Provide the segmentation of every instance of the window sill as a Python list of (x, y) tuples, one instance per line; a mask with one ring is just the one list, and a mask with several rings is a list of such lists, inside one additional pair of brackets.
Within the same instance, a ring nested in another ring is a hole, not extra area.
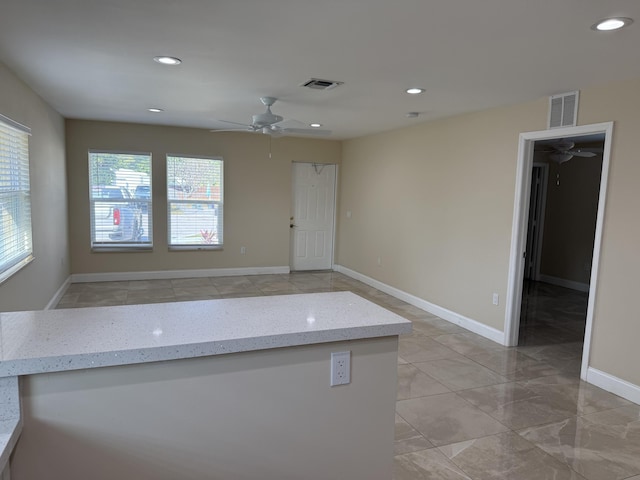
[(33, 255), (29, 255), (29, 256), (25, 258), (16, 264), (0, 274), (0, 285), (9, 279), (9, 278), (32, 262), (35, 259)]
[(169, 246), (168, 250), (171, 251), (210, 251), (223, 250), (223, 245), (182, 245), (180, 246)]
[(153, 251), (153, 246), (151, 245), (140, 246), (132, 245), (121, 245), (115, 246), (95, 246), (91, 247), (91, 252), (94, 253), (144, 253)]

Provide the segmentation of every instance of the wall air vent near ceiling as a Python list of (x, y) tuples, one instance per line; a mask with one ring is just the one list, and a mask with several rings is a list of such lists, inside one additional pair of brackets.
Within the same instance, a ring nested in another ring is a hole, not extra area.
[(577, 116), (579, 96), (579, 91), (565, 93), (551, 96), (549, 106), (549, 121), (548, 128), (555, 128), (576, 126), (577, 122)]
[(323, 79), (312, 78), (302, 84), (300, 86), (321, 90), (329, 90), (334, 88), (343, 84), (345, 82), (327, 80)]

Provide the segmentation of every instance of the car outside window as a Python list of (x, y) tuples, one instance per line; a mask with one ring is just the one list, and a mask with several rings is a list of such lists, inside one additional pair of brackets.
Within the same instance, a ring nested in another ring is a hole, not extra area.
[(91, 244), (92, 249), (143, 249), (152, 247), (151, 171), (151, 154), (89, 151), (89, 169)]

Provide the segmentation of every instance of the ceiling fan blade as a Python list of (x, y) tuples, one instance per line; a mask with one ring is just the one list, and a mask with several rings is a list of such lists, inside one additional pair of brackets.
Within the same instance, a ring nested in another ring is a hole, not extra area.
[(211, 133), (232, 132), (251, 132), (249, 133), (255, 132), (255, 130), (251, 128), (239, 128), (235, 129), (211, 129), (210, 131)]
[(221, 120), (220, 119), (216, 121), (220, 122), (235, 125), (236, 125), (248, 128), (253, 128), (252, 125), (236, 122), (233, 121)]
[(280, 131), (285, 134), (313, 135), (316, 136), (326, 136), (331, 135), (332, 132), (329, 130), (309, 129), (301, 128), (281, 128)]
[(567, 153), (577, 157), (592, 157), (596, 156), (596, 153), (584, 151), (568, 151)]

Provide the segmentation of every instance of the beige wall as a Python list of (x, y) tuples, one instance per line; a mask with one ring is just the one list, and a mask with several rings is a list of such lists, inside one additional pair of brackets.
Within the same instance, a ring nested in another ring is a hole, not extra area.
[(0, 62), (0, 113), (31, 128), (32, 132), (29, 143), (32, 223), (33, 229), (33, 246), (35, 260), (0, 285), (0, 311), (31, 310), (44, 308), (68, 277), (70, 268), (67, 226), (67, 193), (65, 169), (64, 119)]
[[(338, 263), (438, 305), (481, 322), (499, 330), (503, 329), (505, 299), (515, 184), (519, 132), (545, 129), (546, 100), (533, 103), (468, 115), (420, 125), (405, 129), (344, 142), (339, 218)], [(502, 300), (497, 307), (492, 305), (492, 292), (499, 293)], [(347, 210), (352, 212), (351, 218), (346, 217)]]
[[(553, 161), (549, 162), (549, 176), (541, 257), (540, 274), (589, 285), (595, 232), (601, 174), (602, 154), (591, 158), (576, 157), (560, 165)], [(556, 180), (560, 174), (559, 185)]]
[[(344, 142), (339, 216), (338, 263), (436, 304), (503, 331), (515, 185), (515, 172), (519, 133), (546, 129), (548, 100), (544, 98), (535, 102), (481, 112), (423, 124), (410, 128)], [(640, 386), (640, 351), (636, 344), (640, 334), (640, 323), (636, 318), (637, 279), (640, 268), (640, 192), (638, 185), (640, 166), (637, 156), (637, 133), (640, 129), (640, 79), (580, 91), (579, 125), (615, 121), (611, 165), (591, 356), (591, 366)], [(491, 305), (492, 291), (501, 294), (501, 304), (497, 308)], [(352, 218), (345, 217), (348, 210), (352, 211)], [(376, 266), (379, 255), (383, 265)]]
[[(141, 480), (261, 479), (268, 480), (389, 480), (392, 476), (393, 439), (397, 364), (397, 336), (182, 360), (28, 376), (23, 378), (24, 429), (12, 457), (11, 471), (13, 480), (65, 479), (70, 480), (136, 479)], [(352, 351), (351, 384), (329, 387), (331, 351)]]
[[(291, 162), (340, 163), (341, 145), (336, 141), (284, 137), (271, 140), (271, 158), (269, 158), (270, 140), (268, 136), (248, 133), (212, 133), (208, 130), (92, 121), (67, 120), (67, 133), (70, 235), (72, 254), (72, 273), (89, 273), (281, 266), (289, 266), (289, 222), (291, 202)], [(90, 248), (88, 189), (88, 163), (87, 152), (91, 149), (143, 152), (152, 152), (153, 214), (153, 252), (137, 253), (91, 253)], [(220, 251), (167, 251), (166, 171), (165, 158), (166, 153), (193, 155), (222, 156), (224, 160), (224, 249)], [(246, 246), (247, 254), (240, 255), (240, 246)]]

